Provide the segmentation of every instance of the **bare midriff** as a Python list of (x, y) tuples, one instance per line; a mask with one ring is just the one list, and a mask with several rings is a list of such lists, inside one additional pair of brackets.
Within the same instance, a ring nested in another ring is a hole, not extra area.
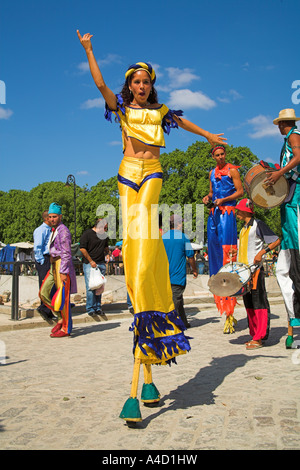
[(160, 155), (160, 147), (150, 146), (143, 143), (133, 138), (127, 138), (126, 141), (126, 147), (124, 152), (124, 156), (129, 157), (144, 159), (159, 159)]

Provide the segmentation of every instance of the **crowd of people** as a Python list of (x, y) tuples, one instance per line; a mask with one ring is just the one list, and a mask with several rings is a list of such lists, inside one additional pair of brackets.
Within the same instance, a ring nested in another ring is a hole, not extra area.
[[(191, 267), (191, 271), (196, 279), (203, 262), (199, 253), (195, 254), (182, 231), (182, 223), (173, 216), (169, 232), (156, 237), (150, 236), (159, 226), (153, 227), (153, 207), (157, 207), (162, 184), (163, 175), (159, 159), (161, 147), (165, 146), (164, 134), (179, 128), (207, 139), (212, 148), (211, 155), (217, 166), (209, 173), (210, 191), (202, 200), (210, 209), (207, 227), (209, 274), (215, 276), (225, 264), (237, 261), (251, 268), (251, 282), (243, 297), (249, 324), (250, 341), (246, 345), (246, 349), (255, 349), (262, 346), (269, 333), (270, 311), (264, 282), (263, 257), (281, 243), (278, 264), (278, 278), (289, 316), (287, 348), (293, 344), (293, 327), (300, 325), (300, 293), (298, 222), (300, 187), (300, 134), (295, 125), (297, 119), (291, 110), (282, 110), (275, 122), (286, 139), (281, 153), (280, 170), (267, 172), (267, 185), (274, 185), (283, 174), (291, 182), (292, 194), (289, 201), (281, 205), (282, 240), (255, 216), (251, 199), (242, 199), (244, 192), (238, 168), (226, 161), (226, 140), (222, 134), (213, 134), (183, 118), (181, 110), (173, 110), (158, 102), (155, 86), (156, 74), (151, 64), (144, 62), (133, 63), (125, 72), (125, 81), (120, 94), (116, 94), (107, 86), (94, 55), (90, 34), (82, 35), (77, 31), (78, 37), (85, 51), (92, 77), (105, 102), (105, 118), (111, 122), (113, 115), (122, 130), (123, 155), (118, 174), (118, 185), (122, 207), (123, 234), (122, 257), (128, 295), (134, 314), (131, 330), (134, 336), (134, 365), (130, 395), (119, 416), (129, 422), (136, 422), (142, 419), (137, 396), (140, 366), (144, 369), (144, 382), (141, 397), (142, 402), (151, 403), (159, 402), (160, 394), (152, 379), (152, 364), (170, 364), (176, 362), (176, 357), (191, 350), (190, 339), (184, 332), (189, 326), (183, 304), (183, 295), (186, 284), (186, 259)], [(52, 228), (48, 245), (48, 252), (50, 268), (41, 284), (40, 295), (43, 304), (59, 318), (51, 333), (52, 338), (70, 335), (72, 323), (69, 305), (70, 293), (76, 291), (76, 280), (72, 266), (70, 233), (62, 222), (61, 208), (55, 203), (49, 207), (48, 215)], [(105, 262), (111, 262), (107, 239), (99, 234), (108, 228), (98, 222), (81, 237), (80, 248), (85, 260), (85, 272), (87, 291), (89, 274), (93, 267), (106, 272)], [(227, 317), (224, 332), (232, 332), (236, 322), (233, 315), (237, 295), (215, 296), (216, 308)], [(87, 310), (101, 312), (101, 296), (94, 293), (87, 300)], [(238, 244), (236, 216), (244, 222)], [(132, 208), (138, 206), (147, 209), (134, 212)], [(51, 299), (53, 285), (57, 291)]]

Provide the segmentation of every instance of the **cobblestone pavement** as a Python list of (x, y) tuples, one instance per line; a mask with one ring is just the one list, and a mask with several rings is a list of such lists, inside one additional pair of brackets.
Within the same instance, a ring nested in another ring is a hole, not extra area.
[[(133, 319), (129, 316), (98, 323), (75, 324), (72, 337), (55, 339), (49, 337), (50, 327), (0, 332), (1, 359), (0, 449), (11, 450), (75, 449), (100, 450), (155, 450), (250, 449), (282, 450), (300, 449), (300, 350), (285, 350), (287, 326), (284, 304), (272, 305), (271, 328), (270, 336), (264, 347), (254, 351), (247, 351), (244, 344), (249, 338), (244, 307), (237, 307), (235, 315), (238, 322), (235, 334), (223, 335), (224, 320), (213, 307), (187, 306), (187, 312), (192, 326), (188, 331), (192, 347), (191, 352), (178, 358), (178, 365), (153, 367), (153, 379), (162, 396), (159, 406), (152, 409), (141, 404), (143, 421), (131, 429), (118, 417), (123, 404), (129, 395), (133, 364), (132, 355), (132, 333), (127, 331)], [(143, 377), (141, 372), (139, 387), (140, 394)]]

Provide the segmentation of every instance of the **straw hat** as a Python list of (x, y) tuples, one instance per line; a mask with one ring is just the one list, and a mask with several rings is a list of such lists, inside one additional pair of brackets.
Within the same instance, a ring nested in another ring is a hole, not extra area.
[(295, 110), (293, 109), (284, 109), (279, 112), (279, 114), (278, 118), (274, 119), (273, 123), (276, 125), (277, 125), (279, 121), (296, 121), (300, 120), (300, 118), (297, 118), (295, 115)]

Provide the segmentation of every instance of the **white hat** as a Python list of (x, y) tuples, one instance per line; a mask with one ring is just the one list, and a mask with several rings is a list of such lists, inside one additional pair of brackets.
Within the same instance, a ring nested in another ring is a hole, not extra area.
[(279, 121), (287, 121), (291, 120), (292, 121), (296, 121), (300, 120), (300, 118), (297, 118), (295, 115), (295, 110), (293, 109), (284, 109), (279, 112), (279, 114), (278, 118), (274, 119), (273, 122), (276, 126), (277, 125)]

